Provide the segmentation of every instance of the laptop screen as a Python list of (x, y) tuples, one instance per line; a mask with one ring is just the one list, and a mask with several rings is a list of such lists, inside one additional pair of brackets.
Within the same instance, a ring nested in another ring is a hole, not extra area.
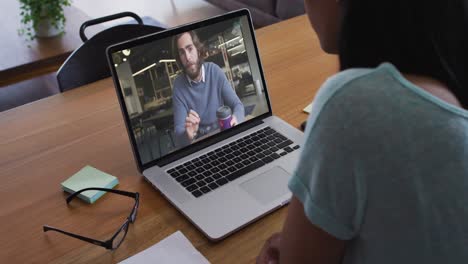
[(109, 54), (113, 65), (114, 79), (118, 83), (122, 108), (127, 116), (127, 127), (142, 166), (158, 159), (240, 125), (249, 120), (269, 112), (269, 106), (259, 62), (248, 15), (236, 17), (202, 25), (187, 31), (173, 30), (173, 33), (120, 50), (115, 50)]

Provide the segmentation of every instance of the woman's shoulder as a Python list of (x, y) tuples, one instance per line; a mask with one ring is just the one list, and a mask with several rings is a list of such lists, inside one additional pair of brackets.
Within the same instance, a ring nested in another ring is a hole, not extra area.
[(355, 130), (356, 134), (360, 134), (360, 130), (366, 130), (371, 126), (376, 126), (383, 128), (389, 124), (390, 113), (405, 111), (400, 103), (410, 96), (407, 90), (394, 76), (396, 68), (389, 64), (383, 64), (375, 68), (359, 68), (346, 70), (338, 73), (326, 80), (317, 93), (313, 101), (311, 113), (308, 120), (308, 130), (315, 126), (322, 126), (327, 127), (338, 126), (342, 129), (345, 128)]
[(351, 106), (355, 107), (364, 104), (380, 103), (386, 100), (385, 96), (389, 96), (389, 92), (392, 87), (402, 86), (395, 77), (399, 71), (394, 66), (388, 63), (384, 63), (375, 68), (353, 68), (342, 71), (328, 78), (321, 87), (315, 96), (313, 104), (316, 111), (320, 111), (324, 106), (330, 103), (341, 105), (341, 107)]
[(351, 92), (348, 90), (360, 90), (373, 89), (377, 86), (381, 87), (389, 84), (390, 78), (385, 78), (395, 73), (396, 69), (394, 66), (388, 63), (384, 63), (375, 68), (353, 68), (342, 71), (328, 78), (319, 90), (317, 96), (324, 97), (321, 99), (329, 99), (344, 91)]

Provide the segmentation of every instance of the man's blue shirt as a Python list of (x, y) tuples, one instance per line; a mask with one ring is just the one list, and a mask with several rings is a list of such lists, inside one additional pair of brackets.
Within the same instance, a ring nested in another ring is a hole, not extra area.
[(206, 134), (210, 133), (218, 128), (216, 113), (217, 109), (224, 105), (229, 106), (233, 112), (239, 123), (244, 121), (245, 118), (244, 107), (234, 90), (227, 79), (224, 73), (218, 65), (210, 62), (203, 63), (205, 74), (205, 80), (197, 83), (191, 82), (190, 84), (185, 74), (179, 75), (174, 81), (173, 100), (175, 133), (176, 141), (176, 146), (181, 147), (190, 144), (186, 134), (185, 125), (185, 120), (190, 110), (197, 112), (200, 117), (199, 133)]

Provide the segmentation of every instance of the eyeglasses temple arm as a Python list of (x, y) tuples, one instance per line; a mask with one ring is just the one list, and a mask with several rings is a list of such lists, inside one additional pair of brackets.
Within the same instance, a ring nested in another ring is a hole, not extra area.
[(82, 236), (68, 232), (62, 230), (46, 225), (43, 226), (43, 231), (45, 232), (50, 231), (54, 231), (70, 236), (87, 242), (100, 246), (107, 248), (109, 248), (108, 243), (90, 238)]
[(93, 187), (91, 188), (86, 188), (73, 193), (69, 196), (67, 197), (66, 202), (68, 203), (79, 194), (85, 191), (95, 190), (100, 191), (104, 191), (108, 192), (122, 195), (134, 198), (138, 197), (139, 195), (138, 193), (130, 192), (119, 190), (104, 188)]

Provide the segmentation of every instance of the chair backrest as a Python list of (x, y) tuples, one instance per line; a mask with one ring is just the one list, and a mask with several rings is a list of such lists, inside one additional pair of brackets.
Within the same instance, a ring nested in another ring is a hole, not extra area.
[[(108, 46), (134, 38), (164, 30), (164, 28), (142, 24), (141, 19), (136, 19), (139, 24), (127, 24), (119, 25), (109, 28), (98, 33), (88, 40), (84, 34), (84, 29), (88, 26), (118, 18), (128, 16), (129, 12), (125, 12), (114, 15), (88, 21), (83, 24), (80, 30), (80, 35), (84, 42), (80, 47), (73, 52), (61, 66), (57, 73), (57, 79), (59, 87), (62, 92), (111, 76), (106, 56), (106, 49)], [(138, 15), (131, 13), (133, 17)]]

